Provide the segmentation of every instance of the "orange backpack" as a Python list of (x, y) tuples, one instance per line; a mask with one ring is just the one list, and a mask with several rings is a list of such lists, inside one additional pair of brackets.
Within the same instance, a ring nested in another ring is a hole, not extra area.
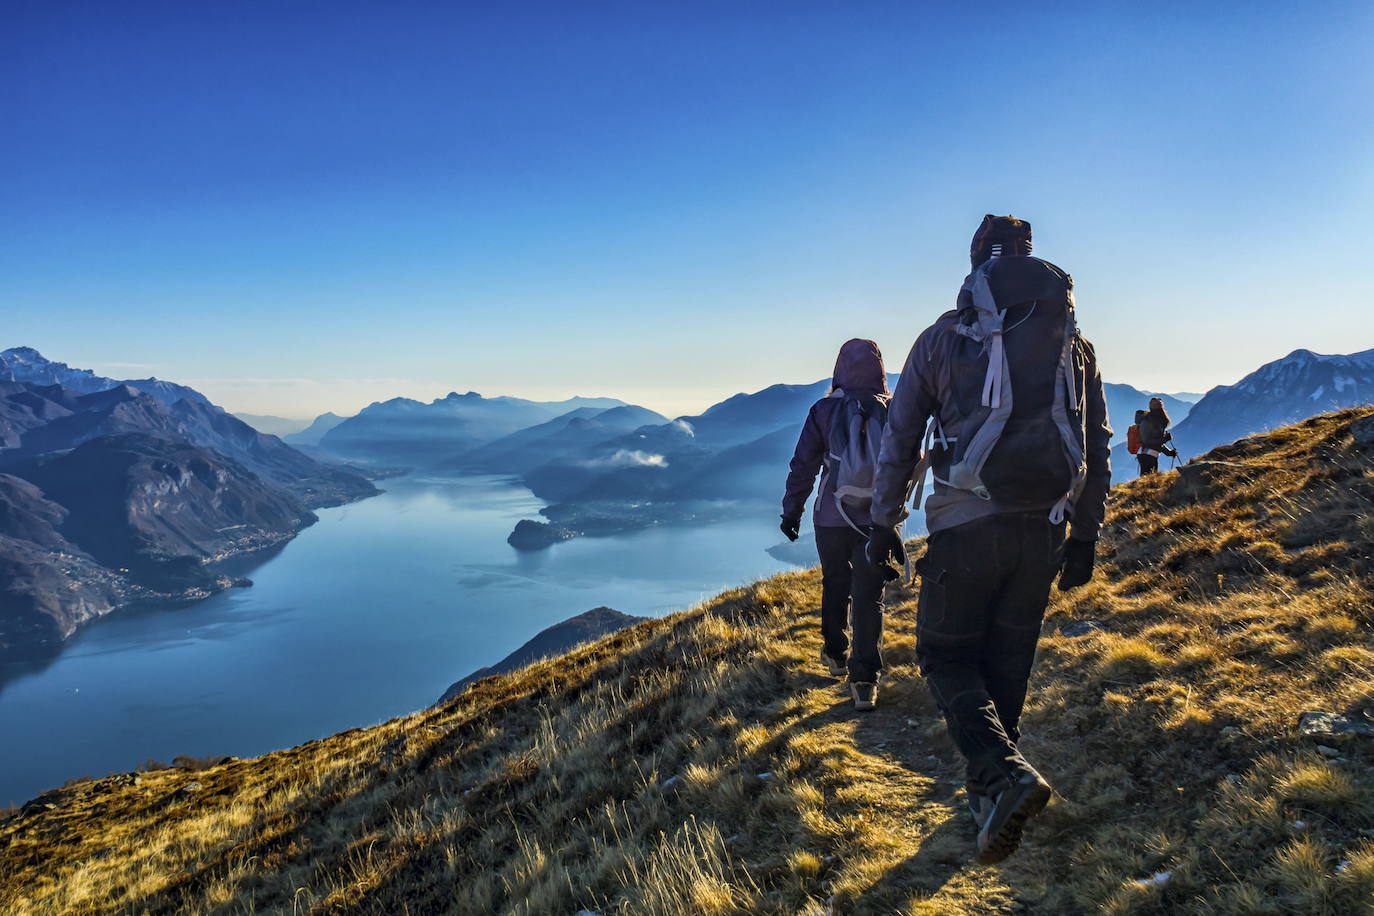
[(1138, 424), (1132, 424), (1127, 431), (1127, 449), (1130, 454), (1135, 455), (1139, 453), (1141, 448), (1141, 438), (1140, 429)]

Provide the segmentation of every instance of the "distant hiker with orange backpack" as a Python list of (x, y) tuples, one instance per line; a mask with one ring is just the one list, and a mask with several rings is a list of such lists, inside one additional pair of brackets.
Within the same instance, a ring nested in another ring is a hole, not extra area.
[[(883, 576), (864, 558), (871, 522), (869, 511), (872, 483), (890, 394), (881, 352), (872, 340), (851, 339), (842, 346), (835, 365), (829, 394), (811, 406), (792, 458), (783, 501), (781, 530), (792, 542), (798, 539), (805, 506), (819, 470), (821, 477), (812, 517), (822, 570), (821, 625), (823, 644), (820, 660), (832, 676), (848, 678), (855, 709), (865, 711), (875, 709), (878, 678), (884, 667), (881, 653)], [(852, 647), (845, 627), (852, 622)]]
[[(1174, 458), (1178, 458), (1178, 452), (1167, 444), (1172, 440), (1172, 434), (1168, 429), (1170, 421), (1161, 398), (1151, 397), (1148, 411), (1136, 411), (1134, 427), (1128, 433), (1128, 450), (1137, 457), (1140, 476), (1157, 472), (1159, 456), (1163, 454)], [(1130, 448), (1133, 443), (1136, 447)]]
[(914, 488), (918, 507), (927, 469), (935, 487), (925, 506), (930, 538), (917, 566), (921, 579), (917, 616), (917, 656), (920, 668), (967, 763), (968, 803), (978, 828), (978, 862), (994, 863), (1016, 851), (1024, 823), (1047, 806), (1052, 789), (1018, 750), (1019, 724), (1042, 621), (1054, 578), (1065, 591), (1089, 582), (1110, 479), (1110, 430), (1101, 378), (1092, 346), (1077, 331), (1071, 278), (1056, 266), (1031, 256), (1031, 226), (1022, 219), (986, 216), (971, 245), (972, 271), (963, 284), (956, 305), (917, 338), (904, 367), (889, 409), (874, 488), (869, 559), (895, 579), (906, 556), (897, 526), (908, 515), (904, 504)]

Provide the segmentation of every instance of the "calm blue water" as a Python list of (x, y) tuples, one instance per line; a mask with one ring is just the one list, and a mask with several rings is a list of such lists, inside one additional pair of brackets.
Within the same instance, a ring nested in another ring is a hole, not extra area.
[(150, 757), (167, 762), (176, 754), (252, 756), (431, 705), (451, 683), (479, 667), (496, 662), (543, 628), (601, 604), (635, 615), (658, 616), (786, 567), (764, 551), (780, 541), (774, 516), (693, 527), (661, 528), (616, 537), (575, 540), (536, 554), (517, 553), (504, 542), (516, 520), (536, 515), (540, 503), (527, 490), (495, 478), (436, 480), (406, 478), (384, 481), (385, 495), (318, 513), (321, 520), (262, 565), (244, 572), (256, 583), (185, 608), (108, 617), (85, 627), (48, 668), (16, 677), (0, 668), (0, 803), (23, 801), (72, 777), (126, 771)]

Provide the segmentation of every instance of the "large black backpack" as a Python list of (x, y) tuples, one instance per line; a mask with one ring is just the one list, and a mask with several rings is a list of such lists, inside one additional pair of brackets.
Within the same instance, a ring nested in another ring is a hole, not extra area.
[(942, 404), (941, 417), (932, 424), (927, 455), (937, 482), (1009, 508), (1052, 506), (1049, 517), (1057, 523), (1066, 517), (1086, 478), (1084, 396), (1076, 379), (1081, 377), (1085, 355), (1075, 319), (1071, 277), (1052, 264), (1031, 257), (991, 258), (970, 275), (960, 293), (956, 318), (949, 331), (958, 337), (945, 351), (948, 357), (932, 370), (947, 373), (936, 385), (953, 403)]

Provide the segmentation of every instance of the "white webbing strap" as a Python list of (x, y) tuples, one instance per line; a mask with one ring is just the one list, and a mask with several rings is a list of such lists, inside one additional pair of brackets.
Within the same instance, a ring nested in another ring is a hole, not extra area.
[(911, 505), (914, 510), (920, 510), (926, 477), (931, 467), (931, 450), (934, 445), (938, 445), (945, 450), (952, 450), (952, 444), (958, 442), (958, 437), (946, 436), (938, 417), (932, 417), (925, 435), (925, 440), (920, 459), (916, 467), (912, 492), (909, 496)]
[(988, 260), (977, 272), (973, 279), (971, 294), (988, 349), (988, 367), (983, 389), (981, 402), (983, 406), (1001, 409), (1005, 382), (1005, 357), (1003, 341), (1003, 315), (998, 309), (990, 288), (988, 276), (993, 260)]
[(1004, 354), (1003, 333), (1000, 327), (993, 330), (989, 347), (988, 368), (985, 378), (981, 402), (983, 406), (999, 409), (1002, 405), (1003, 388), (1005, 379), (1004, 370)]
[(835, 501), (837, 509), (842, 517), (849, 526), (866, 538), (870, 535), (853, 521), (845, 510), (843, 502), (838, 491), (835, 495)]

